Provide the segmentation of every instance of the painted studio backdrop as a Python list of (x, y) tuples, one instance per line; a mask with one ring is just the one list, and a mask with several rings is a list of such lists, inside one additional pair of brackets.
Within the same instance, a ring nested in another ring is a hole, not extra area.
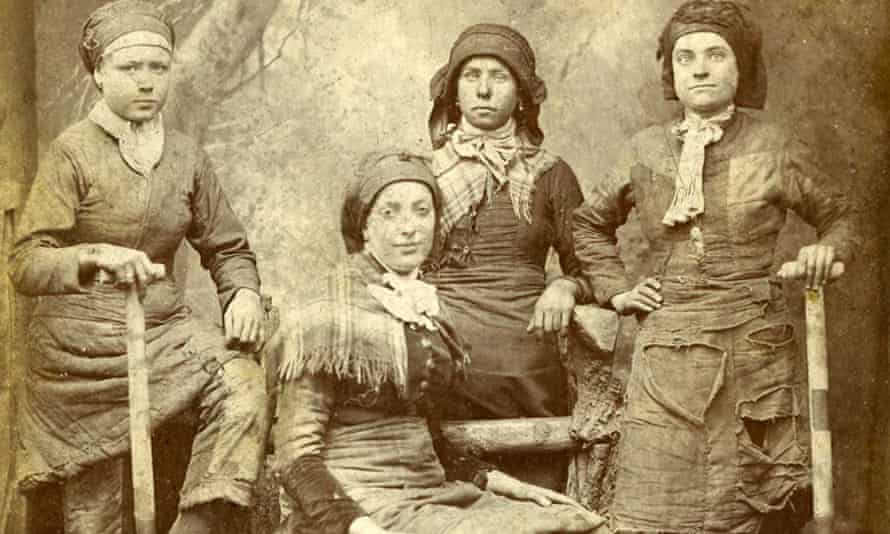
[[(201, 139), (258, 255), (264, 290), (281, 309), (300, 298), (319, 274), (344, 255), (337, 228), (340, 193), (359, 155), (378, 146), (395, 145), (428, 151), (429, 78), (446, 60), (450, 45), (464, 26), (484, 21), (512, 24), (525, 34), (538, 54), (540, 73), (550, 92), (541, 114), (548, 149), (570, 162), (586, 191), (602, 176), (630, 135), (679, 111), (661, 98), (660, 67), (655, 61), (656, 37), (679, 1), (651, 0), (215, 0), (157, 0), (175, 18), (178, 35), (175, 80), (164, 119)], [(831, 412), (834, 439), (838, 533), (885, 532), (890, 520), (890, 452), (887, 323), (890, 307), (887, 260), (886, 184), (888, 177), (887, 78), (889, 1), (881, 0), (752, 0), (749, 4), (764, 30), (770, 89), (764, 114), (791, 127), (815, 147), (829, 175), (841, 183), (860, 208), (867, 235), (859, 261), (827, 294), (832, 383)], [(3, 191), (12, 191), (11, 183), (28, 184), (34, 155), (70, 123), (86, 115), (97, 96), (76, 52), (81, 21), (105, 0), (44, 0), (22, 8), (18, 14), (2, 12), (32, 3), (14, 1), (0, 9), (4, 39), (30, 38), (21, 26), (33, 20), (36, 64), (5, 49), (0, 122)], [(187, 286), (192, 307), (204, 315), (217, 314), (215, 292), (193, 253), (181, 254), (178, 274)], [(647, 270), (647, 253), (633, 223), (621, 233), (622, 256), (636, 274)], [(786, 230), (783, 260), (791, 259), (799, 246), (815, 237), (797, 221)], [(15, 73), (32, 64), (36, 70), (36, 106), (24, 78)], [(798, 320), (803, 317), (799, 286), (787, 286)], [(625, 320), (621, 345), (625, 360), (633, 331), (633, 320)], [(8, 402), (9, 357), (4, 356), (2, 400)], [(18, 154), (33, 139), (31, 160)], [(5, 307), (0, 310), (4, 324), (13, 324)], [(16, 201), (6, 199), (2, 208), (11, 211)], [(3, 330), (8, 344), (13, 329)]]

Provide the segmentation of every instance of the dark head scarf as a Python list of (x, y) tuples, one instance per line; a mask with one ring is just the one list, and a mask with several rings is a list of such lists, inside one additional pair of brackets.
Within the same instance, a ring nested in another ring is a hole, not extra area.
[(341, 233), (348, 253), (352, 254), (363, 250), (364, 246), (363, 232), (368, 215), (378, 195), (385, 187), (396, 182), (411, 181), (426, 185), (431, 190), (437, 219), (440, 212), (441, 202), (440, 193), (427, 161), (423, 157), (403, 151), (387, 150), (388, 151), (373, 152), (364, 157), (359, 165), (355, 176), (347, 186), (341, 211)]
[(534, 52), (525, 37), (510, 27), (494, 24), (476, 24), (462, 32), (452, 47), (449, 62), (438, 70), (430, 81), (430, 92), (433, 106), (429, 119), (430, 136), (434, 148), (440, 148), (445, 142), (448, 123), (458, 123), (460, 112), (455, 104), (457, 95), (456, 80), (465, 61), (476, 56), (492, 56), (503, 62), (511, 71), (518, 83), (521, 110), (516, 113), (518, 131), (524, 134), (534, 145), (540, 145), (544, 137), (538, 123), (540, 104), (547, 98), (546, 84), (535, 74), (536, 62)]
[(676, 100), (672, 62), (672, 55), (675, 43), (681, 36), (698, 32), (713, 32), (724, 38), (731, 47), (736, 58), (739, 71), (739, 83), (734, 102), (737, 106), (762, 109), (765, 103), (767, 91), (767, 76), (762, 54), (762, 37), (761, 30), (748, 16), (748, 8), (728, 0), (692, 0), (678, 8), (662, 32), (656, 57), (663, 61), (662, 76), (665, 99)]
[(79, 47), (79, 53), (88, 72), (93, 73), (106, 48), (114, 41), (125, 34), (137, 31), (146, 31), (156, 33), (164, 37), (173, 47), (175, 39), (173, 27), (162, 11), (151, 2), (143, 0), (117, 0), (104, 5), (93, 12), (83, 25), (82, 37)]

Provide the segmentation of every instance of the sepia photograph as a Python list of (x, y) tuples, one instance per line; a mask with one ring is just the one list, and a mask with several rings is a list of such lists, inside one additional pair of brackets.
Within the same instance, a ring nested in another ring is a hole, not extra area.
[(890, 49), (890, 1), (864, 0), (0, 0), (0, 534), (890, 534)]

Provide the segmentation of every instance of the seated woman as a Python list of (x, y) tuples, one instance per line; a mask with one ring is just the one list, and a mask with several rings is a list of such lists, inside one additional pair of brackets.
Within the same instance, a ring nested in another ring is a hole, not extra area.
[[(65, 533), (116, 533), (127, 529), (122, 517), (122, 462), (128, 451), (128, 375), (123, 287), (135, 285), (144, 293), (146, 355), (150, 363), (151, 420), (153, 429), (185, 410), (198, 411), (200, 422), (179, 502), (180, 513), (171, 533), (211, 533), (245, 520), (263, 455), (267, 424), (265, 385), (261, 368), (237, 347), (251, 351), (261, 340), (262, 311), (256, 262), (245, 232), (228, 203), (206, 155), (194, 140), (165, 126), (161, 114), (169, 88), (174, 39), (173, 27), (154, 3), (138, 0), (120, 0), (98, 8), (85, 23), (79, 51), (102, 97), (86, 118), (69, 127), (50, 145), (42, 159), (20, 221), (20, 231), (12, 254), (10, 274), (18, 291), (38, 298), (31, 320), (26, 389), (17, 422), (23, 446), (19, 488), (29, 493), (54, 483), (62, 486)], [(210, 325), (199, 325), (185, 304), (172, 274), (174, 253), (185, 238), (199, 253), (216, 285), (227, 335)]]
[(457, 451), (442, 438), (435, 423), (436, 400), (464, 371), (468, 358), (438, 300), (434, 287), (418, 279), (418, 268), (432, 248), (441, 200), (433, 176), (421, 157), (399, 153), (378, 153), (367, 156), (345, 194), (340, 227), (350, 256), (317, 283), (317, 294), (300, 309), (300, 328), (282, 333), (273, 342), (281, 353), (279, 415), (274, 432), (276, 460), (273, 470), (294, 510), (281, 526), (286, 533), (491, 533), (504, 531), (527, 533), (593, 532), (604, 520), (557, 492), (525, 484)]

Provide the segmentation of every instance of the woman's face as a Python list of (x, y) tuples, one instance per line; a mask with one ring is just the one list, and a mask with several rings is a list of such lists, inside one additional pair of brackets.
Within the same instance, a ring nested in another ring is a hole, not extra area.
[(404, 274), (410, 273), (424, 261), (431, 251), (435, 230), (436, 216), (432, 194), (429, 188), (422, 183), (405, 181), (391, 184), (380, 191), (369, 213), (364, 231), (365, 246), (375, 253), (377, 258), (394, 271)]
[(701, 115), (713, 115), (726, 109), (734, 100), (738, 85), (739, 76), (736, 58), (731, 47), (722, 36), (711, 32), (697, 32), (682, 36), (676, 42), (673, 50), (672, 59), (675, 92), (685, 108)]
[(488, 56), (479, 56), (471, 58), (464, 63), (460, 71), (457, 84), (458, 104), (462, 114), (472, 126), (484, 130), (494, 130), (504, 125), (510, 118), (518, 104), (518, 84), (508, 67), (496, 58)]
[(111, 110), (123, 118), (130, 121), (141, 122), (153, 119), (160, 111), (166, 101), (169, 85), (171, 57), (167, 50), (154, 46), (130, 46), (116, 51), (102, 58), (94, 76), (103, 98)]

